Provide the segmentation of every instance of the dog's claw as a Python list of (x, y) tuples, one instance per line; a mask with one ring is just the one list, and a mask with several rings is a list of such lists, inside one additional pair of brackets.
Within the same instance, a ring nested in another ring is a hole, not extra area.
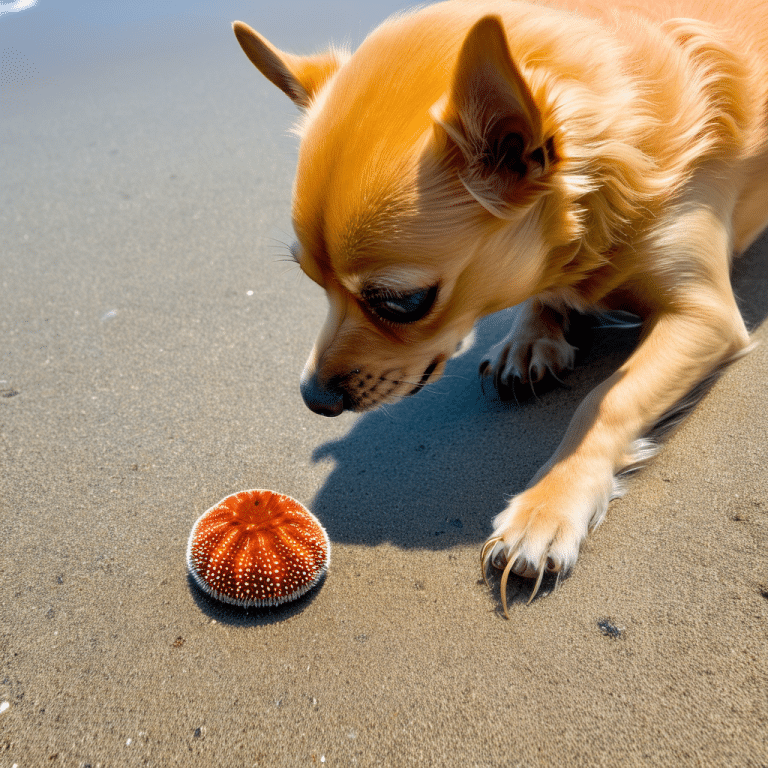
[(535, 584), (527, 603), (528, 606), (537, 594), (541, 584), (544, 574), (545, 570), (543, 567), (538, 570), (538, 576)]
[(508, 546), (504, 544), (502, 536), (497, 535), (489, 538), (485, 543), (481, 551), (481, 566), (483, 578), (486, 586), (490, 587), (487, 574), (489, 566), (502, 571), (500, 583), (500, 595), (505, 618), (510, 619), (507, 598), (507, 584), (511, 572), (523, 578), (537, 578), (526, 604), (529, 606), (538, 593), (545, 574), (560, 573), (561, 567), (552, 556), (548, 555), (535, 567), (526, 561), (520, 550), (521, 539)]
[(486, 586), (491, 587), (487, 577), (487, 573), (489, 565), (498, 570), (502, 569), (504, 565), (498, 562), (496, 558), (503, 548), (497, 549), (497, 545), (502, 543), (502, 536), (493, 536), (486, 541), (481, 551), (481, 566), (483, 578)]
[(505, 617), (509, 619), (509, 615), (506, 594), (507, 581), (510, 571), (514, 564), (514, 560), (510, 559), (503, 571), (500, 587), (502, 604)]

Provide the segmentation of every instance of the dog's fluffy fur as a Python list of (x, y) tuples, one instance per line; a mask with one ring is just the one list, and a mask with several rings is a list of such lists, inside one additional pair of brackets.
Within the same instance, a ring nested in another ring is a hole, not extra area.
[(616, 477), (653, 453), (645, 436), (662, 417), (714, 372), (749, 348), (749, 337), (732, 292), (729, 273), (731, 256), (744, 250), (768, 223), (768, 4), (763, 0), (596, 1), (564, 0), (547, 5), (501, 0), (451, 0), (392, 18), (373, 32), (353, 55), (337, 50), (305, 58), (280, 51), (240, 21), (233, 28), (249, 59), (301, 108), (301, 146), (293, 202), (297, 262), (327, 293), (331, 309), (302, 376), (302, 392), (309, 407), (325, 415), (364, 410), (413, 393), (440, 376), (447, 361), (481, 316), (520, 304), (513, 330), (480, 368), (498, 384), (538, 380), (548, 369), (556, 373), (573, 364), (573, 349), (563, 335), (569, 311), (629, 310), (644, 319), (640, 345), (619, 370), (583, 400), (554, 456), (497, 518), (483, 558), (523, 577), (570, 570), (587, 533), (602, 518), (617, 489)]

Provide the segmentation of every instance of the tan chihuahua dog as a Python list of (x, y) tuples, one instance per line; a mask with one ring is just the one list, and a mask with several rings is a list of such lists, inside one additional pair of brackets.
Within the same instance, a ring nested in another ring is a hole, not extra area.
[(234, 24), (236, 38), (253, 64), (301, 108), (301, 144), (293, 201), (293, 219), (298, 241), (291, 251), (303, 271), (326, 290), (331, 308), (302, 376), (301, 391), (309, 408), (327, 416), (366, 409), (413, 394), (440, 377), (447, 362), (481, 317), (520, 304), (512, 332), (480, 366), (499, 385), (529, 381), (573, 365), (574, 348), (563, 337), (569, 311), (629, 310), (644, 320), (640, 345), (618, 371), (583, 400), (554, 456), (494, 520), (494, 530), (483, 551), (483, 562), (502, 568), (502, 602), (509, 572), (537, 579), (534, 595), (544, 572), (566, 573), (574, 564), (587, 531), (599, 523), (620, 487), (616, 477), (654, 453), (647, 435), (687, 395), (746, 349), (751, 341), (731, 291), (730, 257), (750, 246), (768, 222), (768, 4), (763, 0), (717, 0), (556, 2), (549, 6), (508, 0), (451, 0), (392, 18), (373, 32), (353, 55), (338, 50), (307, 57), (281, 52), (241, 21)]

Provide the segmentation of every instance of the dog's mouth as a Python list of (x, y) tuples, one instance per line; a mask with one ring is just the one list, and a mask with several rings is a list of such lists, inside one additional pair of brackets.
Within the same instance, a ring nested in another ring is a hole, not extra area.
[(418, 393), (427, 383), (437, 368), (441, 361), (441, 357), (438, 357), (429, 364), (422, 375), (420, 381), (408, 392), (406, 396), (412, 396)]
[(301, 392), (306, 405), (314, 412), (326, 416), (337, 416), (346, 410), (356, 412), (361, 412), (371, 410), (382, 404), (415, 395), (429, 383), (448, 358), (444, 355), (439, 355), (430, 362), (416, 383), (401, 370), (397, 369), (389, 370), (378, 376), (360, 369), (353, 370), (346, 374), (334, 376), (325, 384), (320, 383), (316, 374), (302, 379)]

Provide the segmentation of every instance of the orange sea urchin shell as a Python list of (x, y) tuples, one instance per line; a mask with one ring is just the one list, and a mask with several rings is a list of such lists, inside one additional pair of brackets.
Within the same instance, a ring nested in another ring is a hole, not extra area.
[(246, 607), (275, 605), (298, 598), (318, 583), (327, 570), (330, 560), (330, 542), (324, 529), (315, 516), (294, 499), (272, 491), (254, 489), (230, 495), (204, 513), (193, 526), (187, 549), (187, 565), (190, 573), (201, 589), (218, 600)]

